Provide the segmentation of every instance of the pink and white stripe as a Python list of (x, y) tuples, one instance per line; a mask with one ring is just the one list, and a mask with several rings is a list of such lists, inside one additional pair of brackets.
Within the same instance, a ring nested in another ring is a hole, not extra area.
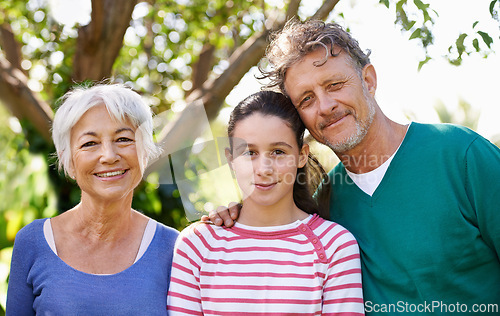
[(358, 246), (354, 238), (346, 229), (335, 223), (314, 216), (308, 221), (290, 229), (268, 232), (245, 229), (239, 227), (227, 228), (198, 223), (192, 225), (183, 231), (177, 242), (172, 269), (172, 275), (168, 300), (169, 315), (364, 315), (361, 282), (361, 273)]

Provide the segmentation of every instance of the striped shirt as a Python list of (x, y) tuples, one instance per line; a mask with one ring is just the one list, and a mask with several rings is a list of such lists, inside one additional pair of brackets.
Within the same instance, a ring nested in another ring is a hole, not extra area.
[(361, 281), (361, 272), (358, 245), (351, 233), (341, 226), (314, 215), (305, 220), (288, 225), (275, 227), (271, 230), (245, 226), (238, 223), (232, 228), (221, 227), (200, 223), (196, 223), (183, 230), (177, 242), (173, 261), (168, 302), (169, 315), (364, 315)]

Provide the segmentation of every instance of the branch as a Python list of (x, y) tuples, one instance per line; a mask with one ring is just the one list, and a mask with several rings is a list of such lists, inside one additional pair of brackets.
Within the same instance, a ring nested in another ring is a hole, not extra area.
[(213, 62), (215, 50), (215, 46), (207, 42), (203, 47), (199, 57), (192, 67), (193, 70), (192, 75), (192, 83), (193, 85), (190, 93), (198, 89), (202, 88), (203, 83), (207, 80), (209, 74), (213, 66)]
[(26, 120), (30, 121), (43, 138), (50, 143), (52, 142), (50, 132), (50, 128), (53, 117), (53, 112), (50, 106), (42, 100), (40, 96), (31, 90), (27, 85), (27, 78), (20, 70), (15, 68), (4, 58), (0, 57), (0, 99), (5, 106), (20, 120)]
[(322, 5), (314, 15), (310, 17), (311, 20), (316, 19), (323, 20), (327, 18), (331, 11), (332, 11), (339, 1), (340, 0), (325, 0), (325, 1)]
[(10, 24), (4, 22), (0, 27), (0, 45), (5, 53), (6, 58), (14, 68), (21, 70), (26, 75), (26, 71), (23, 70), (21, 66), (21, 48), (19, 42), (17, 42), (11, 28)]
[[(268, 37), (271, 32), (277, 29), (281, 29), (284, 25), (286, 21), (283, 17), (276, 16), (275, 18), (270, 18), (265, 22), (266, 27), (261, 33), (257, 33), (245, 41), (243, 45), (236, 49), (229, 59), (229, 67), (218, 77), (212, 80), (205, 82), (201, 88), (195, 90), (187, 97), (186, 101), (188, 105), (175, 121), (172, 122), (161, 131), (158, 138), (158, 143), (164, 148), (165, 152), (169, 154), (190, 145), (199, 133), (200, 125), (198, 122), (200, 116), (198, 110), (200, 104), (202, 104), (208, 120), (214, 119), (217, 115), (226, 97), (234, 87), (249, 70), (258, 63), (264, 54), (268, 43)], [(168, 159), (168, 155), (164, 155), (147, 168), (145, 175), (156, 170), (167, 164)], [(314, 16), (323, 17), (327, 17), (330, 12), (325, 12), (329, 7), (331, 11), (338, 1), (329, 1), (327, 0)], [(286, 14), (292, 16), (297, 15), (299, 0), (292, 0)]]
[(270, 30), (266, 30), (261, 33), (257, 34), (250, 38), (232, 54), (229, 60), (229, 66), (220, 76), (215, 79), (205, 82), (202, 88), (197, 90), (190, 94), (187, 103), (192, 102), (199, 98), (203, 101), (209, 120), (215, 118), (226, 97), (234, 87), (249, 70), (253, 66), (257, 64), (264, 54), (267, 44), (267, 40)]
[(130, 0), (126, 1), (118, 0), (92, 0), (92, 8), (91, 21), (88, 25), (81, 27), (78, 31), (78, 40), (74, 60), (74, 67), (73, 80), (78, 81), (91, 80), (98, 81), (110, 77), (113, 65), (123, 44), (123, 38), (126, 31), (130, 24), (131, 16), (137, 0)]
[(302, 0), (290, 0), (289, 4), (287, 9), (286, 16), (285, 20), (287, 21), (294, 17), (295, 16), (297, 16), (298, 11), (301, 1)]

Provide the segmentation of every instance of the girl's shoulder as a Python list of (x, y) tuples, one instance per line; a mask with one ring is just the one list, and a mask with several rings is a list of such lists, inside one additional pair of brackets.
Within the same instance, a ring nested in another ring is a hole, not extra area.
[(356, 241), (355, 237), (354, 237), (350, 231), (341, 225), (333, 221), (327, 220), (320, 217), (316, 215), (310, 220), (309, 225), (311, 225), (317, 236), (322, 236), (322, 240), (331, 240), (335, 241), (337, 240), (343, 242)]
[(223, 234), (226, 229), (228, 229), (222, 226), (217, 226), (207, 222), (198, 221), (191, 224), (182, 230), (180, 234), (180, 238), (186, 238), (190, 239), (194, 238), (198, 238), (202, 236), (211, 236)]

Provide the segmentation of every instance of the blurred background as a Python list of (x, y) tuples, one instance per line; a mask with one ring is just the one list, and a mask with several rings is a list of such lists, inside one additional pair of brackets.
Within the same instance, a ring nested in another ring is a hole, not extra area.
[[(255, 79), (265, 50), (270, 32), (280, 29), (288, 18), (297, 16), (302, 20), (317, 18), (341, 24), (357, 38), (362, 48), (371, 50), (371, 60), (378, 73), (377, 99), (384, 112), (391, 118), (402, 123), (411, 121), (456, 123), (470, 127), (498, 145), (500, 141), (499, 61), (500, 43), (500, 0), (467, 1), (463, 0), (335, 0), (257, 0), (147, 0), (32, 0), (26, 1), (0, 0), (0, 316), (4, 308), (13, 241), (18, 230), (36, 218), (53, 216), (74, 206), (79, 199), (79, 188), (55, 169), (54, 149), (50, 136), (51, 121), (60, 97), (74, 85), (106, 80), (125, 83), (141, 94), (156, 114), (156, 139), (165, 149), (165, 155), (147, 170), (145, 180), (136, 191), (133, 207), (167, 225), (180, 229), (214, 207), (239, 199), (237, 190), (224, 162), (225, 130), (230, 111), (243, 98), (259, 90), (264, 82)], [(328, 170), (338, 162), (329, 150), (311, 140), (311, 146)]]

